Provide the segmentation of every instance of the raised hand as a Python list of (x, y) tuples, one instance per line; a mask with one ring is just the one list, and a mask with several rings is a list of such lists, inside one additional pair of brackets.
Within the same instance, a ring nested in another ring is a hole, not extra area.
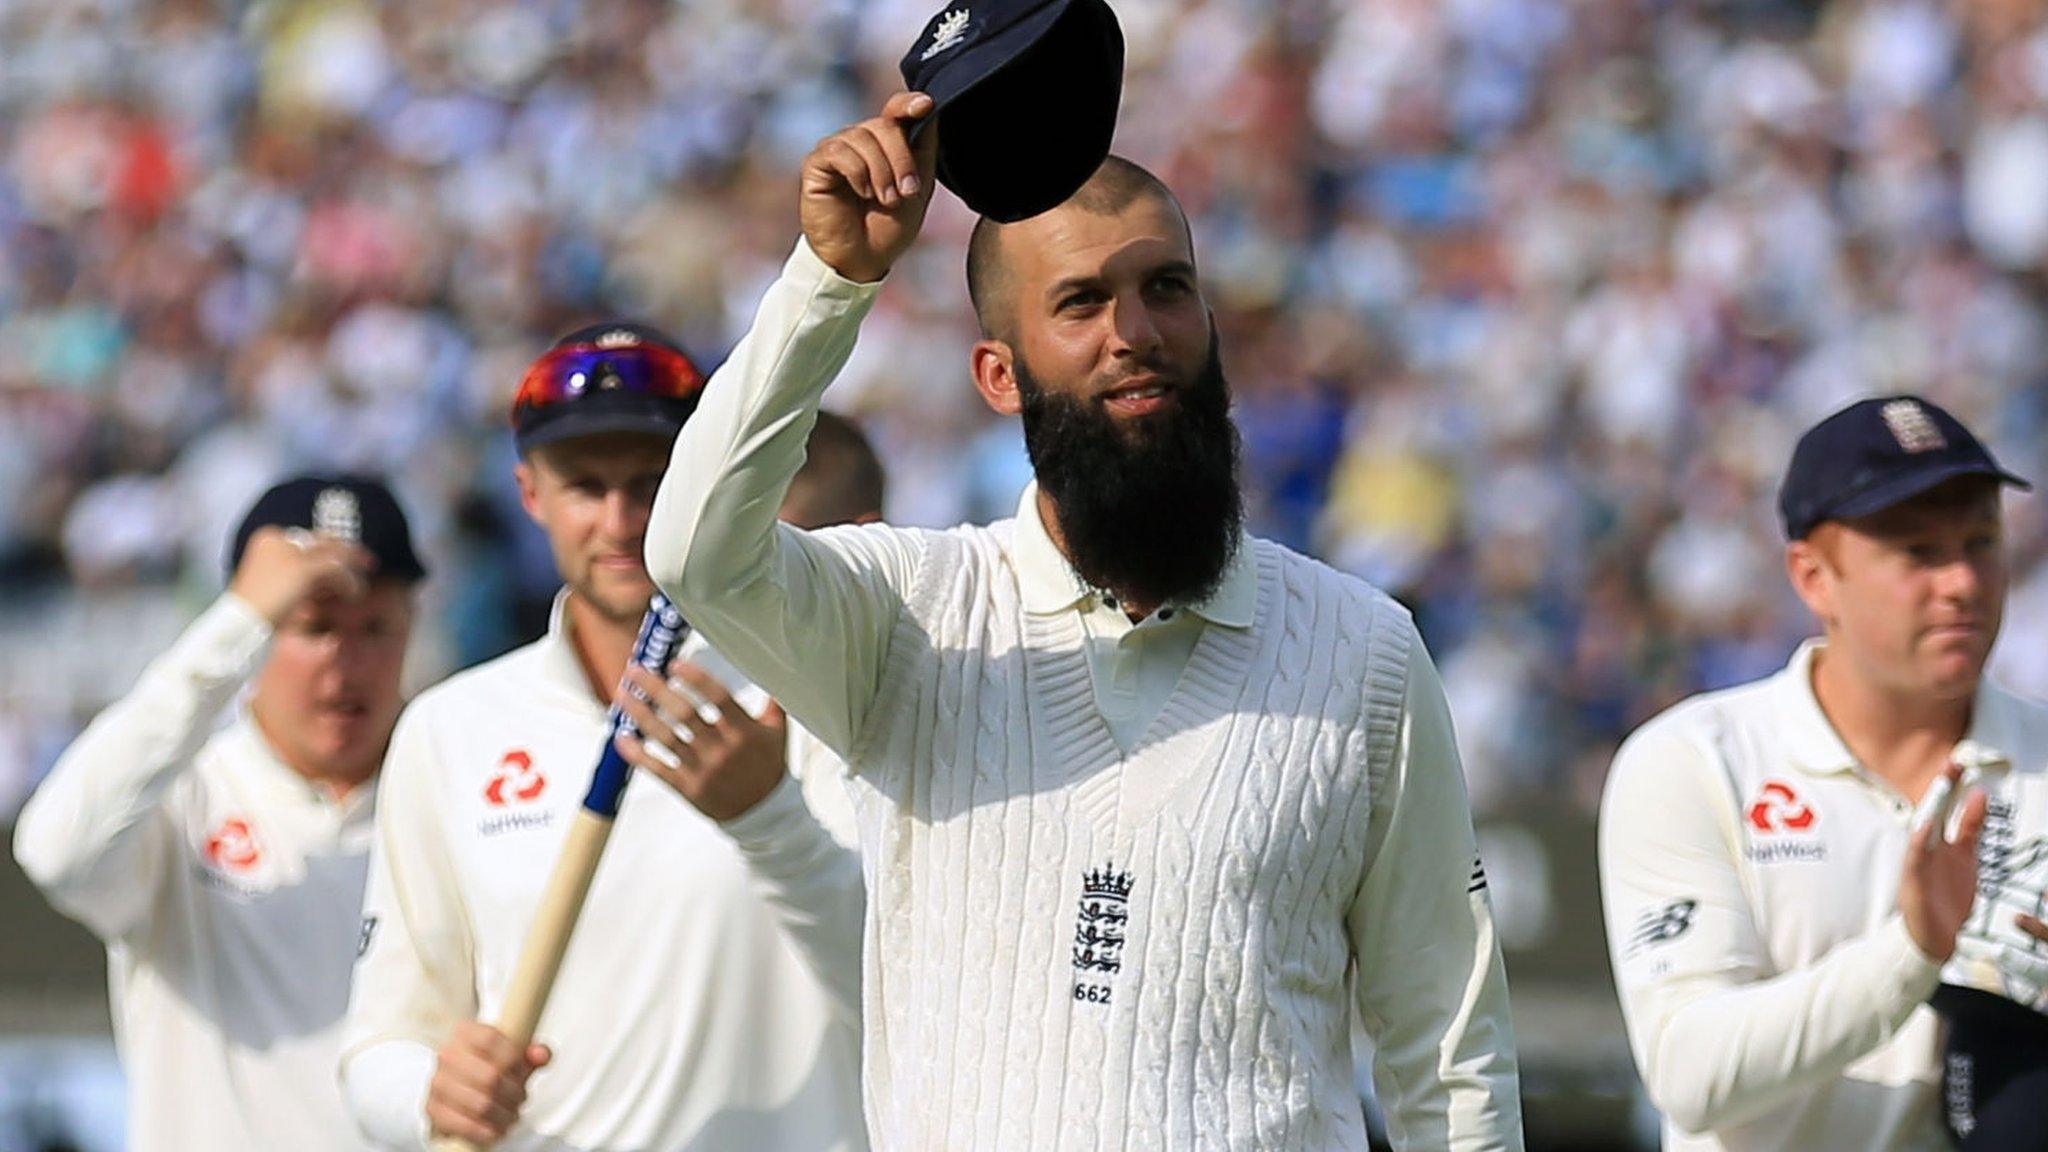
[(303, 601), (323, 594), (352, 598), (364, 594), (375, 559), (359, 544), (302, 530), (266, 526), (253, 533), (230, 583), (230, 590), (274, 625), (279, 624)]
[(770, 794), (786, 775), (786, 719), (772, 700), (761, 718), (751, 717), (713, 676), (692, 664), (678, 663), (671, 669), (675, 679), (666, 682), (638, 665), (628, 668), (627, 683), (645, 695), (645, 700), (622, 688), (618, 701), (640, 730), (641, 738), (622, 732), (616, 744), (629, 763), (656, 775), (711, 819), (723, 821), (739, 817)]
[(1969, 789), (1955, 837), (1948, 837), (1949, 813), (1964, 771), (1960, 765), (1951, 764), (1934, 782), (1908, 846), (1902, 872), (1898, 902), (1910, 935), (1925, 957), (1945, 963), (1955, 952), (1957, 937), (1969, 915), (1976, 896), (1978, 873), (1977, 844), (1989, 802), (1981, 789)]
[(919, 233), (935, 183), (937, 125), (928, 126), (914, 147), (909, 140), (911, 128), (935, 108), (930, 97), (922, 93), (900, 92), (889, 98), (880, 115), (853, 125), (818, 142), (801, 167), (800, 221), (812, 250), (842, 277), (867, 284), (881, 279)]

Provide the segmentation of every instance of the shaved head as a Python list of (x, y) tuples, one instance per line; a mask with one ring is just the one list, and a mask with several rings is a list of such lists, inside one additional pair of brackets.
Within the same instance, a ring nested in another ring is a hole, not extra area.
[[(973, 229), (968, 248), (967, 273), (969, 294), (983, 337), (1011, 342), (1016, 299), (1015, 284), (1006, 259), (1004, 235), (1030, 225), (1031, 219), (1006, 225), (982, 216)], [(1045, 215), (1076, 210), (1099, 216), (1118, 215), (1143, 198), (1169, 206), (1192, 250), (1191, 233), (1178, 200), (1163, 182), (1143, 167), (1120, 156), (1110, 155), (1079, 191)]]

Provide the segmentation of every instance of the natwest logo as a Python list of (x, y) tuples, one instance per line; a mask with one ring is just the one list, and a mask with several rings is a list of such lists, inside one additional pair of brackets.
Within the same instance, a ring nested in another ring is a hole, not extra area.
[(521, 748), (506, 752), (484, 791), (487, 802), (494, 807), (502, 807), (515, 802), (527, 802), (537, 799), (546, 788), (546, 778), (534, 765), (530, 754)]
[(1762, 833), (1801, 832), (1810, 829), (1817, 821), (1817, 813), (1803, 801), (1789, 784), (1773, 780), (1764, 784), (1757, 797), (1747, 808), (1747, 820), (1754, 829)]
[(204, 849), (205, 859), (216, 868), (234, 871), (245, 871), (256, 866), (261, 861), (261, 850), (249, 821), (240, 817), (233, 817), (223, 821), (208, 837)]

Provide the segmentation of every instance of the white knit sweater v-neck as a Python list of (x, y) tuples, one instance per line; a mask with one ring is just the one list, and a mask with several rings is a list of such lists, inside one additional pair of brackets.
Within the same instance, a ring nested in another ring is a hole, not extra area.
[(1121, 750), (1096, 702), (1078, 613), (1027, 611), (1020, 592), (1011, 523), (933, 533), (873, 527), (804, 533), (773, 524), (778, 495), (798, 466), (819, 393), (844, 361), (873, 288), (845, 283), (801, 246), (680, 439), (648, 533), (650, 570), (719, 649), (851, 763), (868, 891), (863, 988), (866, 1110), (877, 1149), (1364, 1149), (1367, 1143), (1349, 1041), (1355, 1013), (1375, 1039), (1374, 1077), (1397, 1148), (1519, 1149), (1516, 1066), (1502, 969), (1442, 690), (1406, 612), (1380, 592), (1266, 541), (1248, 541), (1258, 574), (1251, 627), (1205, 626), (1171, 693), (1135, 746)]

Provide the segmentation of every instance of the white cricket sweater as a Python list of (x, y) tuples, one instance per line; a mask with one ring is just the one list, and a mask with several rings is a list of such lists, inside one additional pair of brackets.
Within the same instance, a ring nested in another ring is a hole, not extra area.
[(151, 664), (128, 695), (101, 714), (65, 753), (21, 813), (15, 834), (16, 858), (53, 904), (107, 941), (113, 1018), (129, 1095), (129, 1146), (132, 1152), (275, 1152), (358, 1152), (367, 1147), (347, 1119), (334, 1078), (371, 840), (375, 785), (363, 785), (339, 800), (282, 764), (245, 714), (220, 727), (242, 686), (261, 663), (272, 629), (254, 610), (229, 593), (193, 623), (170, 650)]
[(1348, 1036), (1356, 1012), (1377, 1041), (1374, 1072), (1397, 1148), (1519, 1149), (1517, 1079), (1505, 983), (1441, 686), (1405, 612), (1379, 592), (1267, 542), (1246, 541), (1256, 588), (1248, 627), (1205, 623), (1170, 692), (1130, 751), (1121, 750), (1094, 692), (1080, 611), (1029, 606), (1016, 561), (1018, 525), (919, 533), (872, 526), (806, 533), (773, 523), (823, 389), (843, 362), (874, 288), (843, 281), (801, 245), (680, 438), (647, 535), (649, 569), (718, 648), (851, 763), (869, 894), (863, 981), (868, 1121), (877, 1147), (896, 1149), (1363, 1149), (1367, 1145)]

